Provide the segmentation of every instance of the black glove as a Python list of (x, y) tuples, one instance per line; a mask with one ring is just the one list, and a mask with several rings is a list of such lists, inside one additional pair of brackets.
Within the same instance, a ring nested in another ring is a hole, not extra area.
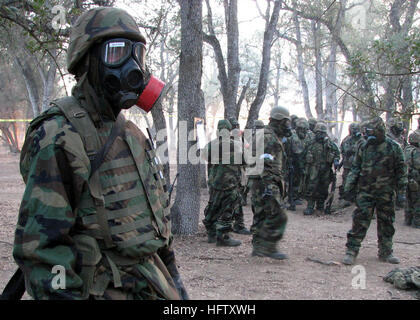
[(354, 196), (353, 194), (349, 192), (345, 192), (343, 195), (343, 199), (347, 201), (352, 202), (354, 201)]
[(166, 266), (169, 273), (171, 275), (174, 282), (176, 288), (182, 300), (189, 300), (189, 297), (187, 292), (184, 286), (175, 261), (175, 254), (172, 248), (170, 247), (166, 247), (159, 250), (158, 253), (163, 262)]

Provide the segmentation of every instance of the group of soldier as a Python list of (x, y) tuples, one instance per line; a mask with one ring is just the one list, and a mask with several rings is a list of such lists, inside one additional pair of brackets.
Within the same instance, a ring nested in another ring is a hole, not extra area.
[[(405, 224), (420, 229), (420, 145), (420, 125), (405, 141), (403, 121), (398, 117), (394, 117), (385, 122), (379, 117), (374, 117), (361, 122), (354, 122), (349, 125), (349, 133), (339, 145), (328, 135), (328, 124), (322, 120), (300, 118), (290, 114), (286, 108), (277, 106), (271, 110), (269, 122), (266, 126), (261, 120), (255, 120), (251, 141), (247, 141), (241, 134), (238, 121), (234, 118), (224, 119), (218, 122), (217, 137), (207, 145), (202, 154), (208, 162), (208, 182), (210, 197), (204, 212), (204, 223), (208, 236), (208, 242), (221, 246), (239, 246), (242, 242), (233, 238), (231, 232), (252, 235), (253, 255), (285, 260), (288, 256), (277, 249), (277, 244), (284, 234), (287, 222), (286, 210), (296, 211), (296, 206), (308, 202), (303, 215), (332, 214), (331, 206), (338, 173), (342, 168), (342, 183), (339, 188), (339, 202), (333, 211), (355, 204), (352, 228), (347, 234), (346, 253), (342, 263), (353, 264), (371, 221), (377, 217), (378, 231), (378, 256), (380, 260), (397, 264), (400, 260), (393, 255), (392, 240), (394, 234), (395, 206), (405, 209)], [(262, 172), (248, 175), (244, 184), (244, 168), (249, 167), (245, 162), (237, 163), (233, 161), (239, 136), (245, 147), (251, 147), (254, 153), (258, 144), (263, 143), (263, 152), (256, 156), (264, 163)], [(247, 204), (247, 192), (251, 191), (251, 204), (253, 219), (250, 231), (245, 227), (242, 206)], [(223, 149), (230, 160), (226, 162), (210, 161), (211, 150), (215, 148)], [(257, 130), (262, 130), (263, 134), (258, 137)]]

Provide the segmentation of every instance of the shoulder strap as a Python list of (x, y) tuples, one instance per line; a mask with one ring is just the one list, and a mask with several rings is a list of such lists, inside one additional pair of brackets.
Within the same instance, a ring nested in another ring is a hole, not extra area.
[(86, 152), (88, 156), (91, 160), (95, 157), (101, 147), (101, 143), (96, 129), (86, 110), (81, 107), (78, 100), (74, 96), (70, 96), (55, 100), (51, 104), (56, 106), (63, 112), (65, 116), (70, 122), (79, 134), (84, 144)]

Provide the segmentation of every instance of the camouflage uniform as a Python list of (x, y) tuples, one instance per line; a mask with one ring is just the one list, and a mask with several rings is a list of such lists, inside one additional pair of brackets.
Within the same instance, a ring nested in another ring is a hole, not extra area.
[(239, 154), (239, 158), (235, 164), (235, 151), (241, 151), (236, 144), (235, 140), (231, 138), (230, 133), (232, 127), (229, 121), (225, 120), (220, 120), (218, 124), (218, 137), (208, 143), (202, 153), (203, 158), (211, 164), (211, 169), (208, 182), (210, 191), (210, 196), (208, 204), (204, 211), (205, 216), (203, 222), (206, 228), (208, 235), (209, 243), (216, 242), (217, 245), (226, 245), (233, 246), (240, 245), (241, 242), (230, 238), (229, 232), (232, 230), (233, 214), (239, 210), (241, 198), (238, 187), (240, 174), (240, 170), (242, 163), (242, 154)]
[(314, 118), (310, 118), (308, 121), (309, 126), (308, 135), (311, 141), (312, 140), (316, 137), (315, 136), (314, 129), (318, 121), (315, 119)]
[(411, 133), (409, 137), (409, 145), (404, 149), (406, 163), (408, 167), (408, 176), (407, 199), (407, 203), (405, 209), (405, 224), (416, 228), (420, 228), (420, 158), (420, 131), (416, 131)]
[[(171, 243), (173, 238), (169, 219), (168, 194), (164, 190), (165, 181), (160, 176), (161, 166), (155, 162), (155, 153), (140, 129), (120, 115), (117, 120), (108, 102), (97, 95), (85, 72), (73, 89), (72, 96), (55, 101), (54, 106), (32, 121), (27, 133), (21, 156), (20, 170), (26, 186), (19, 212), (13, 251), (14, 259), (24, 273), (26, 290), (35, 299), (179, 299), (181, 294), (177, 289), (180, 280)], [(85, 13), (79, 18), (71, 32), (68, 54), (68, 68), (72, 73), (88, 51), (92, 43), (108, 36), (120, 37), (145, 42), (134, 20), (123, 10), (111, 8), (96, 8)], [(103, 146), (118, 121), (121, 129), (94, 173), (93, 168), (96, 146)], [(54, 289), (52, 282), (56, 274), (51, 272), (56, 264), (65, 268), (65, 289)]]
[[(285, 259), (285, 255), (277, 251), (276, 246), (277, 242), (283, 237), (287, 222), (287, 216), (283, 206), (283, 201), (284, 189), (283, 185), (285, 154), (284, 146), (281, 140), (283, 137), (279, 130), (277, 122), (286, 120), (290, 123), (288, 111), (282, 107), (276, 107), (272, 109), (270, 122), (264, 129), (264, 135), (257, 138), (257, 144), (264, 144), (264, 154), (260, 155), (260, 159), (264, 159), (264, 167), (262, 172), (257, 178), (253, 179), (252, 186), (252, 203), (254, 215), (251, 231), (253, 234), (253, 255), (262, 256), (266, 256), (277, 259)], [(287, 131), (291, 129), (289, 124)]]
[(342, 179), (342, 183), (339, 188), (340, 200), (343, 196), (344, 192), (344, 187), (349, 171), (350, 173), (351, 166), (359, 144), (362, 138), (360, 130), (360, 125), (356, 123), (352, 123), (349, 127), (349, 135), (344, 138), (340, 146), (340, 151), (342, 156), (342, 160), (341, 165), (343, 169)]
[(400, 117), (393, 117), (388, 120), (387, 124), (387, 131), (386, 135), (391, 139), (395, 140), (400, 146), (403, 150), (406, 145), (406, 142), (403, 135), (404, 129), (403, 121), (402, 121)]
[(322, 211), (324, 210), (324, 203), (328, 196), (328, 188), (333, 176), (332, 166), (334, 162), (337, 166), (340, 156), (340, 152), (336, 144), (334, 143), (328, 138), (326, 125), (322, 122), (318, 122), (314, 130), (316, 135), (322, 134), (322, 139), (315, 138), (306, 151), (305, 158), (305, 165), (306, 169), (305, 178), (305, 182), (306, 188), (305, 193), (305, 197), (308, 202), (307, 209), (303, 212), (308, 215), (313, 214), (315, 203), (316, 205), (316, 209)]
[(347, 251), (343, 263), (352, 265), (368, 229), (373, 215), (376, 208), (378, 231), (378, 255), (380, 259), (392, 263), (399, 263), (398, 259), (392, 255), (393, 237), (395, 230), (393, 225), (395, 218), (395, 192), (400, 190), (400, 195), (404, 195), (407, 185), (407, 169), (401, 147), (394, 141), (385, 136), (385, 127), (381, 118), (375, 117), (365, 123), (367, 141), (362, 143), (357, 152), (344, 188), (345, 194), (357, 192), (356, 203), (357, 207), (354, 212), (352, 229), (347, 234)]
[(308, 121), (304, 118), (299, 118), (296, 123), (296, 127), (295, 131), (302, 145), (302, 151), (296, 162), (294, 164), (296, 168), (295, 173), (297, 182), (296, 185), (297, 191), (296, 195), (298, 200), (302, 199), (304, 196), (303, 192), (303, 188), (305, 168), (305, 158), (306, 150), (311, 143), (311, 139), (309, 135), (309, 126)]
[[(239, 184), (238, 185), (238, 191), (240, 195), (240, 200), (241, 198), (240, 204), (237, 209), (234, 213), (233, 218), (233, 232), (241, 234), (247, 234), (247, 235), (251, 234), (249, 230), (245, 227), (243, 208), (241, 207), (246, 204), (246, 188), (247, 182), (245, 182), (245, 174), (244, 172), (245, 168), (245, 164), (243, 164), (240, 169), (238, 173)], [(240, 130), (240, 126), (238, 121), (234, 118), (229, 118), (229, 122), (231, 123), (232, 127), (232, 136), (239, 144), (244, 145), (244, 138)]]
[[(298, 136), (295, 129), (292, 132), (292, 136), (287, 138), (285, 143), (285, 147), (287, 158), (287, 176), (289, 197), (289, 201), (290, 205), (288, 209), (294, 211), (295, 209), (295, 203), (299, 196), (299, 189), (301, 174), (302, 169), (303, 171), (302, 158), (302, 154), (304, 150), (304, 143)], [(290, 190), (289, 184), (292, 184), (292, 190)], [(290, 198), (291, 193), (292, 194), (293, 199)]]

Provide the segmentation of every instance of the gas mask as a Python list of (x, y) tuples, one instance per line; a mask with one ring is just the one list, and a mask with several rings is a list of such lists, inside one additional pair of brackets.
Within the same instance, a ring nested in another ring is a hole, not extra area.
[(375, 134), (375, 130), (371, 128), (367, 127), (366, 129), (365, 127), (365, 133), (366, 141), (369, 143), (374, 144), (376, 142), (377, 138)]
[(305, 139), (307, 131), (307, 129), (302, 128), (298, 128), (297, 127), (296, 132), (298, 136), (301, 140)]
[(321, 131), (317, 131), (315, 134), (315, 139), (320, 142), (324, 142), (322, 141), (327, 140), (327, 133)]
[(392, 131), (394, 135), (399, 136), (403, 133), (404, 129), (403, 125), (402, 124), (398, 124), (390, 128), (391, 132)]
[(285, 119), (279, 120), (272, 119), (271, 122), (271, 126), (276, 134), (277, 135), (281, 137), (287, 137), (285, 138), (292, 136), (292, 131), (291, 122), (289, 119)]
[(100, 80), (105, 95), (116, 110), (127, 109), (136, 104), (141, 108), (147, 112), (151, 110), (161, 93), (165, 84), (163, 82), (149, 74), (145, 65), (145, 58), (146, 50), (145, 45), (141, 42), (134, 42), (130, 40), (122, 38), (116, 38), (103, 42), (97, 49), (100, 56), (99, 70)]

